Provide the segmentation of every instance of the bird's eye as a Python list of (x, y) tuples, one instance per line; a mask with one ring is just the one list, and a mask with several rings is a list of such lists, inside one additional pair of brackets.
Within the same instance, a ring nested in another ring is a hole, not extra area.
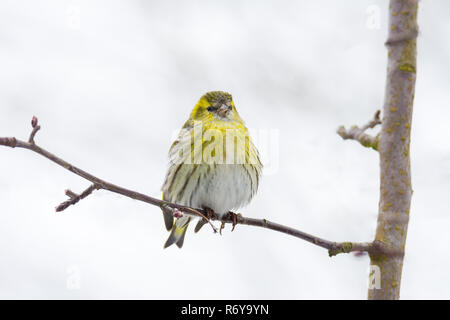
[(212, 106), (208, 106), (210, 107), (207, 107), (207, 111), (211, 112), (215, 110), (216, 109)]

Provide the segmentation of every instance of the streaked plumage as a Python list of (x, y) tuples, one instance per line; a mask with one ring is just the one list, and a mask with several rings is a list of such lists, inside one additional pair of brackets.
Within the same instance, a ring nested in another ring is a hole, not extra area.
[[(258, 153), (249, 136), (248, 131), (238, 113), (230, 94), (221, 91), (207, 92), (199, 100), (169, 151), (169, 168), (162, 188), (163, 194), (163, 200), (196, 208), (210, 208), (220, 217), (232, 210), (248, 204), (257, 191), (262, 166)], [(193, 218), (185, 215), (174, 222), (171, 210), (163, 210), (166, 228), (172, 232), (164, 247), (167, 247), (174, 243), (181, 248), (183, 244), (186, 231), (189, 223)], [(196, 232), (202, 225), (202, 221), (196, 226)]]

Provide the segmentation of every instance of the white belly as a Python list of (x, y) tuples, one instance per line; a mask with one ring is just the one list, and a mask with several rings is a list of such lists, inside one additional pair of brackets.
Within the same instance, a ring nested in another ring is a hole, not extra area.
[(237, 209), (249, 203), (257, 188), (254, 184), (258, 184), (256, 178), (252, 181), (251, 176), (242, 165), (216, 165), (216, 169), (210, 171), (210, 173), (204, 177), (204, 182), (198, 185), (197, 189), (193, 191), (190, 206), (199, 208), (208, 207), (220, 216), (229, 212), (230, 210)]

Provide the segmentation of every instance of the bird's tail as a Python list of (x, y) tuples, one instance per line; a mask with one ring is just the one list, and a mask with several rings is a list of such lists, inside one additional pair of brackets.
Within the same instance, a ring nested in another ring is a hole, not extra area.
[[(162, 208), (163, 216), (166, 228), (169, 232), (171, 230), (174, 223), (174, 221), (172, 209), (163, 206)], [(164, 191), (162, 194), (162, 200), (167, 200), (164, 195)]]
[(169, 232), (171, 230), (174, 224), (174, 221), (172, 209), (162, 207), (163, 216), (166, 228)]
[(172, 226), (170, 235), (166, 242), (164, 246), (164, 248), (166, 248), (175, 243), (180, 249), (183, 245), (185, 236), (188, 225), (191, 219), (191, 217), (190, 217), (185, 216), (180, 218), (176, 219)]

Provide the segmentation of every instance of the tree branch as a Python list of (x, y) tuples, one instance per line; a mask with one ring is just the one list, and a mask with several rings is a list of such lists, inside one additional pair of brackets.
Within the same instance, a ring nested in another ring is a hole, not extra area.
[[(28, 142), (17, 139), (14, 137), (0, 137), (0, 145), (15, 148), (21, 148), (29, 150), (39, 154), (57, 164), (63, 167), (67, 170), (91, 182), (93, 184), (79, 195), (69, 190), (65, 192), (69, 199), (63, 202), (55, 208), (57, 212), (62, 211), (90, 195), (93, 191), (102, 189), (112, 192), (162, 208), (167, 208), (171, 209), (175, 217), (185, 214), (202, 218), (211, 224), (215, 233), (218, 229), (208, 220), (205, 210), (185, 206), (154, 198), (141, 193), (118, 186), (97, 177), (75, 166), (44, 149), (35, 144), (34, 137), (40, 127), (37, 122), (37, 118), (33, 116), (32, 125), (33, 129)], [(327, 249), (330, 257), (334, 256), (340, 253), (359, 252), (371, 252), (373, 246), (372, 243), (332, 242), (286, 226), (263, 219), (248, 218), (238, 214), (237, 219), (237, 224), (259, 227), (268, 229), (286, 234), (306, 241), (323, 248)], [(226, 215), (220, 220), (224, 223), (234, 223), (233, 219)], [(219, 220), (212, 216), (211, 220)]]
[(70, 190), (66, 190), (66, 194), (70, 199), (63, 202), (59, 205), (56, 208), (56, 212), (60, 212), (64, 210), (71, 205), (75, 204), (89, 195), (95, 190), (99, 190), (99, 187), (94, 183), (79, 195), (74, 193)]
[(378, 136), (374, 137), (370, 135), (365, 133), (366, 130), (370, 128), (374, 128), (376, 125), (381, 124), (380, 115), (380, 109), (375, 114), (373, 119), (365, 125), (360, 128), (357, 126), (352, 127), (347, 131), (344, 126), (340, 126), (336, 132), (345, 140), (349, 139), (358, 141), (362, 145), (366, 147), (371, 148), (378, 151), (378, 143), (379, 141)]
[(412, 119), (416, 77), (416, 40), (418, 33), (417, 15), (418, 9), (418, 0), (391, 0), (389, 6), (389, 19), (387, 47), (388, 51), (386, 85), (383, 109), (383, 122), (380, 135), (379, 149), (380, 165), (380, 192), (379, 209), (376, 234), (370, 255), (371, 267), (379, 270), (379, 286), (370, 286), (368, 292), (368, 298), (373, 300), (384, 299), (399, 299), (403, 262), (409, 218), (412, 192), (411, 181), (410, 154), (411, 125)]
[(28, 143), (34, 144), (34, 138), (37, 132), (41, 129), (40, 125), (38, 125), (38, 120), (36, 116), (33, 116), (31, 123), (33, 129), (29, 137)]

